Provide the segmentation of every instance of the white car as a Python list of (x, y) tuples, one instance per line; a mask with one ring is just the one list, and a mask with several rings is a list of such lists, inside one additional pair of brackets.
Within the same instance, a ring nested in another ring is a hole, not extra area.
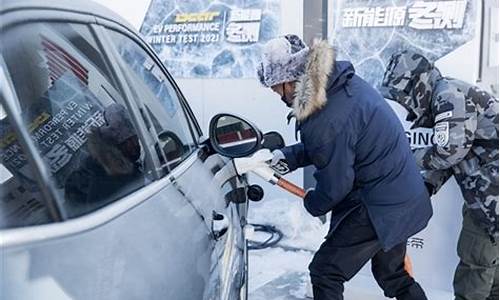
[[(151, 49), (126, 22), (110, 11), (89, 1), (4, 1), (0, 7), (0, 268), (0, 299), (121, 299), (246, 299), (247, 257), (244, 230), (249, 195), (257, 200), (263, 197), (257, 188), (252, 194), (244, 177), (236, 176), (226, 183), (216, 182), (214, 176), (229, 160), (217, 154), (214, 148), (228, 156), (246, 156), (261, 148), (262, 134), (250, 123), (230, 115), (219, 115), (212, 121), (212, 140), (203, 139), (199, 125), (174, 80)], [(221, 143), (214, 147), (214, 140)]]

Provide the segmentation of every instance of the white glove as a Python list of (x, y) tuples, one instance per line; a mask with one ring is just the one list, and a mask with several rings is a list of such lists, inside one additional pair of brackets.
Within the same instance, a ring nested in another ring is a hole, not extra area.
[(280, 160), (285, 160), (285, 157), (282, 151), (280, 150), (275, 150), (271, 153), (273, 154), (273, 159), (272, 157), (270, 165), (273, 166), (277, 165), (278, 164)]

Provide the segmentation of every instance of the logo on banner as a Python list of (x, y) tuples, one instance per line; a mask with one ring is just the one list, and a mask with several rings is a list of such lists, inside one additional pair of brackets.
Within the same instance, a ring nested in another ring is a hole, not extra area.
[(229, 22), (226, 28), (226, 40), (231, 43), (255, 43), (259, 41), (259, 36), (262, 13), (261, 9), (241, 9), (237, 10), (231, 10)]
[(173, 22), (161, 25), (157, 24), (152, 27), (152, 34), (145, 39), (152, 45), (199, 44), (206, 44), (215, 43), (220, 40), (220, 36), (222, 17), (221, 12), (216, 11), (208, 12), (181, 14), (177, 14), (173, 20)]
[(398, 27), (407, 26), (418, 30), (441, 29), (460, 29), (463, 27), (467, 3), (466, 0), (460, 0), (456, 1), (416, 1), (410, 6), (363, 7), (348, 8), (344, 8), (342, 12), (342, 28), (348, 28), (377, 27)]
[(153, 45), (186, 44), (212, 44), (222, 41), (224, 36), (226, 41), (232, 43), (255, 43), (259, 41), (259, 36), (262, 14), (262, 9), (234, 9), (229, 11), (212, 11), (197, 13), (179, 14), (175, 15), (174, 22), (161, 25), (154, 25), (152, 28), (152, 34), (146, 38), (147, 42)]
[(161, 59), (174, 77), (183, 78), (254, 78), (262, 47), (265, 43), (279, 34), (281, 0), (261, 0), (243, 1), (235, 0), (213, 1), (178, 1), (173, 6), (172, 1), (164, 0), (152, 1), (146, 14), (140, 30), (145, 39), (159, 55)]

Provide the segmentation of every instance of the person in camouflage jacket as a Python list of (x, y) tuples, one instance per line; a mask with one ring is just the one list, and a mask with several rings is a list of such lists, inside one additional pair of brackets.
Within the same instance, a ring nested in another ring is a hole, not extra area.
[(454, 285), (456, 299), (498, 299), (498, 174), (499, 167), (498, 160), (498, 100), (478, 87), (455, 79), (443, 77), (440, 72), (430, 61), (420, 54), (408, 51), (402, 51), (393, 55), (386, 69), (380, 90), (384, 97), (398, 102), (409, 112), (407, 120), (414, 122), (413, 127), (426, 127), (434, 129), (434, 138), (432, 146), (413, 150), (414, 154), (430, 193), (435, 194), (450, 177), (454, 176), (459, 185), (465, 201), (464, 210), (464, 222), (458, 245), (458, 254), (461, 260), (455, 274)]

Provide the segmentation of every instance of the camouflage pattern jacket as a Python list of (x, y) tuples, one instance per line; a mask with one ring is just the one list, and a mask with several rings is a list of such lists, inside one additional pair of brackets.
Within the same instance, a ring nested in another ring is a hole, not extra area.
[(459, 80), (442, 77), (438, 69), (424, 57), (418, 54), (405, 51), (394, 55), (387, 69), (381, 89), (384, 96), (400, 103), (410, 112), (409, 119), (415, 122), (413, 127), (434, 127), (434, 138), (432, 146), (414, 150), (414, 155), (420, 168), (426, 171), (422, 173), (426, 182), (432, 187), (432, 194), (436, 193), (450, 177), (454, 176), (461, 189), (465, 201), (465, 205), (472, 213), (474, 220), (492, 236), (498, 238), (498, 172), (499, 168), (498, 157), (498, 99), (477, 87)]

